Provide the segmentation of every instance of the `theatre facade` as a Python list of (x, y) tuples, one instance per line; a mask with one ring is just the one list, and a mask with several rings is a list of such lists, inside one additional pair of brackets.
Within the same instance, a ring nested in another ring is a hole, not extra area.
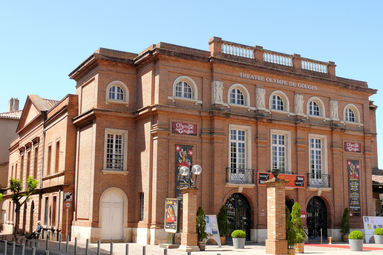
[(351, 229), (363, 228), (362, 216), (375, 214), (372, 192), (372, 169), (377, 167), (377, 147), (375, 114), (376, 106), (368, 98), (377, 92), (369, 87), (366, 82), (337, 77), (335, 64), (267, 50), (259, 46), (251, 47), (213, 37), (209, 41), (209, 52), (160, 42), (138, 54), (100, 48), (68, 75), (76, 81), (76, 115), (73, 119), (66, 139), (75, 139), (74, 161), (72, 237), (95, 240), (119, 240), (143, 243), (158, 243), (168, 241), (164, 227), (164, 214), (165, 198), (181, 197), (179, 166), (199, 164), (204, 169), (197, 181), (199, 205), (209, 214), (217, 214), (222, 204), (227, 207), (230, 230), (245, 229), (248, 240), (261, 241), (266, 240), (266, 192), (265, 181), (269, 179), (271, 169), (279, 169), (282, 177), (287, 180), (286, 203), (290, 208), (295, 200), (302, 206), (303, 221), (311, 240), (329, 236), (340, 240), (340, 223), (344, 208), (350, 208)]

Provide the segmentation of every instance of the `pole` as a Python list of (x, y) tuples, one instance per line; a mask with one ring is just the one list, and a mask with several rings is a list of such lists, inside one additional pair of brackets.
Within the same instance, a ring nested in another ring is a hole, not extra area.
[(58, 249), (60, 252), (61, 248), (62, 236), (62, 235), (60, 232), (59, 237), (59, 244)]
[(4, 240), (4, 255), (7, 255), (7, 240)]
[(36, 253), (36, 247), (32, 247), (32, 255), (35, 255)]
[(65, 251), (67, 254), (68, 250), (68, 235), (66, 235), (66, 242)]
[(86, 239), (86, 246), (85, 251), (85, 255), (88, 255), (88, 249), (89, 243), (89, 239)]
[(15, 255), (15, 243), (16, 245), (15, 240), (12, 244), (12, 255)]
[(320, 229), (321, 237), (321, 245), (322, 243), (322, 228)]
[(98, 240), (97, 243), (97, 255), (100, 255), (100, 240)]
[(111, 241), (110, 246), (110, 255), (113, 255), (113, 244)]
[(68, 207), (66, 207), (66, 236), (68, 236)]
[(22, 244), (21, 247), (22, 251), (21, 249), (21, 255), (25, 255), (25, 244)]
[(126, 254), (124, 255), (129, 255), (129, 244), (126, 244)]
[(77, 237), (75, 237), (74, 251), (74, 255), (78, 254), (77, 253)]

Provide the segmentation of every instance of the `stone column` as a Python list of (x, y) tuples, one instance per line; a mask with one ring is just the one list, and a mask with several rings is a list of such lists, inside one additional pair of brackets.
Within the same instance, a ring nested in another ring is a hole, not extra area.
[(287, 181), (276, 178), (274, 178), (266, 182), (267, 192), (267, 231), (266, 250), (266, 254), (288, 254), (288, 246), (286, 238), (286, 221), (285, 198), (285, 186)]
[(198, 238), (196, 230), (196, 224), (197, 202), (197, 194), (198, 188), (182, 188), (183, 198), (183, 220), (181, 240), (181, 245), (179, 249), (186, 251), (199, 251), (198, 242)]

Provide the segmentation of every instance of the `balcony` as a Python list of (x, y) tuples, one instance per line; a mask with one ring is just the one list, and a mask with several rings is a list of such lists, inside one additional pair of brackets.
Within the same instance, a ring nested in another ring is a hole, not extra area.
[(228, 167), (227, 169), (226, 167), (226, 183), (231, 184), (254, 184), (254, 169), (248, 169), (240, 168), (242, 169), (236, 168), (232, 168)]
[(330, 188), (330, 175), (328, 174), (321, 174), (307, 173), (307, 187), (314, 188)]

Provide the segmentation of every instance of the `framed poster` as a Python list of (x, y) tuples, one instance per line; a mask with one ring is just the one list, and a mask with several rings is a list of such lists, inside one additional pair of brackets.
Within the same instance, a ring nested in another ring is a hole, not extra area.
[(360, 216), (361, 214), (360, 193), (360, 167), (359, 160), (347, 160), (347, 168), (349, 183), (349, 207), (351, 216)]
[(172, 122), (172, 133), (184, 135), (192, 135), (196, 136), (197, 134), (197, 126), (196, 124), (192, 124), (180, 122)]
[(176, 197), (182, 199), (182, 197), (181, 188), (186, 187), (187, 187), (187, 177), (183, 176), (179, 174), (179, 170), (181, 166), (185, 166), (189, 167), (192, 165), (193, 147), (194, 146), (188, 145), (176, 145), (176, 193)]
[(179, 230), (179, 200), (175, 198), (166, 198), (165, 203), (165, 211), (164, 228), (166, 232), (173, 233), (177, 233)]
[(361, 143), (349, 142), (344, 142), (344, 150), (347, 152), (361, 152)]
[(205, 231), (208, 235), (208, 239), (214, 239), (221, 248), (221, 242), (220, 237), (217, 220), (217, 216), (215, 215), (205, 215), (206, 227)]

